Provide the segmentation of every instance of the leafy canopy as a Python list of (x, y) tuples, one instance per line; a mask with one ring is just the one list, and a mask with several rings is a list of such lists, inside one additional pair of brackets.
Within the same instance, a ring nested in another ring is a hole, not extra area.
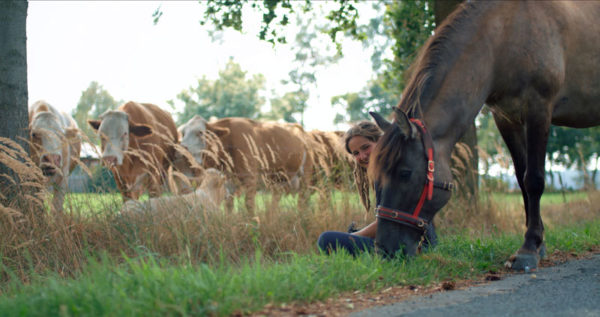
[[(262, 74), (253, 75), (248, 79), (247, 72), (242, 70), (240, 65), (230, 59), (223, 70), (219, 71), (219, 78), (215, 80), (209, 80), (204, 76), (198, 80), (197, 85), (184, 90), (175, 97), (184, 104), (183, 112), (179, 113), (177, 120), (178, 125), (183, 124), (197, 114), (202, 116), (207, 119), (214, 116), (218, 118), (231, 117), (237, 117), (258, 118), (260, 115), (260, 111), (265, 102), (264, 98), (259, 93), (265, 89), (265, 80)], [(174, 107), (175, 101), (171, 100), (167, 102)]]
[(116, 109), (119, 104), (123, 103), (122, 101), (118, 101), (96, 81), (92, 81), (89, 85), (87, 89), (83, 91), (76, 107), (72, 112), (72, 116), (85, 136), (93, 143), (97, 143), (96, 136), (94, 132), (89, 126), (87, 122), (88, 119), (96, 119), (107, 110)]

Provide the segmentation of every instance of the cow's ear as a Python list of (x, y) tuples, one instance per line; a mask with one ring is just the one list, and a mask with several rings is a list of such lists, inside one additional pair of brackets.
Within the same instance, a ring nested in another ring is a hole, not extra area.
[(87, 119), (88, 124), (94, 129), (92, 130), (98, 130), (101, 123), (101, 120), (93, 120), (89, 119), (88, 121)]
[(226, 128), (220, 127), (212, 127), (209, 129), (219, 137), (223, 137), (229, 134), (230, 133), (230, 129), (225, 127)]
[(67, 128), (65, 132), (65, 137), (68, 139), (73, 139), (78, 137), (79, 131), (77, 128)]
[(145, 137), (151, 135), (153, 131), (151, 127), (147, 125), (141, 124), (131, 124), (130, 123), (129, 128), (130, 133), (136, 136), (141, 137)]

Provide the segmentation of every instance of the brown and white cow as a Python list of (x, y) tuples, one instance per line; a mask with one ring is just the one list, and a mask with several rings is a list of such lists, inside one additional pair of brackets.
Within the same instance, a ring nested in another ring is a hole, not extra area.
[[(185, 180), (176, 179), (173, 186), (176, 187), (176, 192), (187, 193), (192, 192), (195, 187), (202, 182), (202, 177), (204, 172), (203, 163), (204, 156), (219, 152), (218, 147), (222, 148), (222, 144), (216, 135), (210, 133), (206, 133), (206, 120), (197, 115), (185, 124), (178, 128), (178, 135), (180, 143), (176, 145), (172, 172), (173, 174), (177, 173), (177, 178), (182, 178)], [(214, 159), (209, 166), (216, 166)], [(202, 149), (196, 150), (192, 154), (189, 149)]]
[[(274, 197), (273, 201), (277, 202), (281, 191), (278, 189), (295, 189), (301, 192), (308, 184), (308, 180), (312, 172), (312, 156), (303, 139), (289, 129), (277, 123), (261, 122), (246, 118), (233, 117), (220, 119), (213, 122), (208, 122), (200, 116), (196, 116), (179, 128), (182, 136), (181, 145), (188, 149), (198, 163), (205, 167), (216, 167), (234, 180), (229, 190), (233, 193), (246, 193), (246, 208), (252, 213), (255, 206), (255, 196), (260, 182), (273, 190)], [(232, 208), (232, 201), (228, 199), (228, 208)]]
[(81, 140), (78, 126), (74, 120), (66, 114), (60, 112), (55, 108), (46, 102), (41, 100), (34, 103), (29, 109), (29, 128), (30, 132), (31, 154), (32, 160), (39, 166), (43, 173), (47, 178), (47, 185), (51, 187), (53, 195), (52, 206), (53, 210), (62, 212), (65, 192), (68, 190), (68, 177), (70, 172), (76, 167), (81, 148)]
[(137, 199), (146, 189), (152, 197), (162, 194), (166, 171), (173, 157), (174, 145), (177, 141), (177, 131), (176, 126), (170, 114), (153, 104), (130, 101), (120, 106), (117, 110), (110, 110), (101, 115), (99, 120), (87, 120), (91, 127), (97, 131), (101, 141), (102, 159), (103, 163), (112, 170), (118, 188), (121, 192), (124, 199)]

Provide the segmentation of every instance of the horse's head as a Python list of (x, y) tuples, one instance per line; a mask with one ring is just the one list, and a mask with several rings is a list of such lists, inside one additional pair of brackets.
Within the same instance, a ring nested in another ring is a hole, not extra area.
[(369, 173), (375, 184), (378, 197), (378, 204), (377, 208), (378, 224), (376, 239), (377, 250), (387, 256), (393, 256), (399, 249), (406, 255), (415, 255), (425, 234), (426, 229), (433, 219), (436, 212), (447, 203), (450, 197), (451, 183), (434, 180), (435, 160), (433, 150), (433, 142), (424, 124), (419, 119), (411, 119), (402, 111), (397, 109), (395, 113), (395, 120), (389, 122), (376, 113), (370, 113), (384, 133), (373, 150), (369, 167)]

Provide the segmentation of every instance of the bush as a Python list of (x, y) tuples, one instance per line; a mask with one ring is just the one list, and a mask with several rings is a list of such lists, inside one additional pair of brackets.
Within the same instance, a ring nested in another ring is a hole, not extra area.
[(104, 193), (117, 191), (116, 181), (115, 183), (114, 177), (111, 171), (105, 167), (101, 165), (95, 165), (92, 170), (92, 176), (88, 185), (88, 192), (100, 193)]

